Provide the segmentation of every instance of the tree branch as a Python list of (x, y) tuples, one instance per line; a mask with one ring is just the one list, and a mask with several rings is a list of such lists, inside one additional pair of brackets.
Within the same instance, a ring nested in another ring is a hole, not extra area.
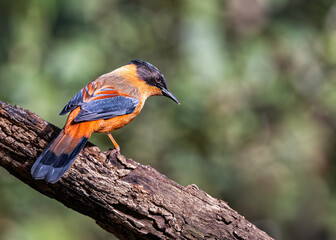
[(68, 172), (55, 184), (50, 184), (32, 179), (30, 169), (35, 160), (47, 146), (50, 141), (56, 136), (60, 129), (45, 121), (36, 115), (19, 107), (0, 102), (0, 165), (22, 181), (43, 194), (55, 199), (67, 206), (94, 219), (99, 226), (121, 239), (273, 239), (264, 232), (258, 229), (235, 211), (230, 208), (225, 202), (214, 198), (193, 185), (184, 187), (176, 183), (149, 166), (144, 166), (120, 155), (110, 161), (106, 161), (106, 155), (100, 151), (98, 147), (88, 143)]

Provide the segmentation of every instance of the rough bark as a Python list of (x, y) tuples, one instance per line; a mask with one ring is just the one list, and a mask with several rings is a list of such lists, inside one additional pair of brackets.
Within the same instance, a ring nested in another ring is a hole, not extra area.
[(121, 155), (108, 161), (106, 155), (100, 151), (98, 147), (88, 143), (68, 172), (55, 184), (50, 184), (32, 179), (30, 169), (34, 161), (52, 139), (56, 136), (60, 129), (45, 121), (36, 115), (19, 107), (0, 102), (0, 165), (6, 169), (12, 174), (41, 193), (59, 201), (68, 207), (93, 218), (99, 226), (121, 239), (273, 239), (264, 232), (258, 229), (221, 200), (215, 199), (193, 185), (184, 187), (169, 179), (152, 168), (138, 163)]

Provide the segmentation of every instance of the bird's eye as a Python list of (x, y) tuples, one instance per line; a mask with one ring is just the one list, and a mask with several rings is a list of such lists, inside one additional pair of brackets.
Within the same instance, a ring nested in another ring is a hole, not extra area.
[(160, 76), (156, 76), (155, 79), (156, 82), (159, 83), (161, 82), (161, 77)]

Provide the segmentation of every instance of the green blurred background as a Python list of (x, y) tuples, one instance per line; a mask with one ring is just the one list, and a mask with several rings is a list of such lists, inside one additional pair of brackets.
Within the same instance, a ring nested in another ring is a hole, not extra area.
[[(0, 8), (0, 100), (19, 105), (34, 112), (61, 128), (67, 118), (57, 115), (71, 97), (94, 78), (138, 58), (151, 62), (164, 73), (171, 90), (181, 102), (180, 107), (165, 97), (149, 98), (141, 114), (130, 124), (114, 133), (124, 155), (142, 163), (150, 165), (182, 185), (195, 184), (213, 196), (225, 200), (237, 211), (276, 239), (336, 239), (336, 158), (336, 3), (330, 0), (232, 0), (224, 1), (184, 0), (166, 1), (148, 0), (136, 1), (98, 0), (94, 1), (56, 0), (1, 0)], [(0, 172), (0, 239), (9, 240), (66, 240), (113, 239), (112, 235), (101, 229), (91, 220), (38, 193), (10, 175), (1, 167)], [(105, 134), (94, 134), (90, 140), (106, 151), (112, 145)]]

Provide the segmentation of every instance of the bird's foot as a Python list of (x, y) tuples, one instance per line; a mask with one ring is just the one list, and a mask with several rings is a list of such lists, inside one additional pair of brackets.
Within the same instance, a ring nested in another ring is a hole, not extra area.
[(113, 148), (115, 149), (110, 149), (110, 150), (106, 152), (107, 160), (111, 161), (109, 160), (111, 159), (117, 159), (117, 158), (120, 153), (120, 148)]

